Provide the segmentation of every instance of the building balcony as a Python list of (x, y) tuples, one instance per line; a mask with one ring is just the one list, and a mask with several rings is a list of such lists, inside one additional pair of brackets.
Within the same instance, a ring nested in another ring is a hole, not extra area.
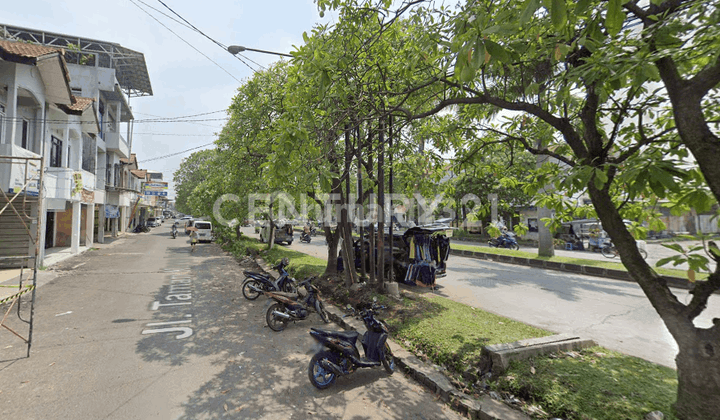
[(107, 150), (114, 152), (121, 156), (123, 158), (130, 158), (130, 152), (129, 147), (126, 141), (120, 133), (116, 131), (108, 131), (104, 133), (104, 138), (106, 145)]

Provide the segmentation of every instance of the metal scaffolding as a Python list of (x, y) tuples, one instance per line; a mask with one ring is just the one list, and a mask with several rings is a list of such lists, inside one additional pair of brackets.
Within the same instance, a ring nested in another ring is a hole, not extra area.
[(65, 59), (69, 63), (115, 69), (115, 75), (121, 87), (125, 90), (128, 97), (152, 96), (152, 89), (144, 56), (143, 54), (115, 43), (27, 28), (4, 24), (0, 24), (0, 39), (29, 42), (41, 45), (65, 49)]
[[(0, 332), (6, 330), (25, 342), (27, 346), (27, 357), (29, 357), (32, 341), (34, 310), (37, 282), (38, 260), (41, 239), (44, 160), (40, 157), (0, 156), (0, 175), (7, 175), (8, 184), (0, 187), (0, 229), (2, 233), (2, 240), (0, 250), (0, 266), (19, 269), (18, 285), (3, 285), (15, 290), (8, 296), (0, 298)], [(14, 307), (17, 311), (17, 318), (28, 327), (25, 335), (8, 325), (8, 318)], [(23, 303), (29, 304), (29, 315), (25, 320), (22, 313)], [(32, 272), (32, 278), (26, 278), (27, 271)], [(31, 296), (28, 303), (27, 295)]]

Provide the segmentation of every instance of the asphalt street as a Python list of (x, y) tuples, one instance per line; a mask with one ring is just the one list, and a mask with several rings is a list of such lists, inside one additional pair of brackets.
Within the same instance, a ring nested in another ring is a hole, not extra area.
[[(200, 244), (193, 254), (184, 234), (172, 240), (169, 222), (149, 233), (133, 234), (59, 263), (49, 272), (56, 277), (38, 289), (32, 357), (24, 358), (24, 344), (6, 331), (0, 331), (0, 419), (118, 419), (309, 419), (459, 419), (458, 415), (401, 372), (388, 376), (382, 368), (361, 370), (350, 376), (340, 378), (332, 388), (320, 392), (309, 383), (307, 369), (314, 344), (307, 331), (312, 326), (324, 326), (316, 314), (278, 334), (265, 326), (266, 299), (249, 302), (241, 295), (242, 267), (215, 244)], [(22, 328), (13, 313), (9, 318), (11, 326)]]
[[(456, 256), (451, 256), (448, 262), (447, 276), (438, 280), (437, 294), (441, 296), (558, 333), (573, 333), (585, 338), (590, 338), (608, 348), (674, 368), (677, 345), (637, 284), (629, 282), (500, 263)], [(321, 235), (313, 238), (310, 244), (300, 243), (296, 232), (296, 239), (289, 248), (326, 259), (327, 253), (324, 239)], [(712, 317), (720, 317), (720, 296), (713, 294), (704, 313), (694, 321), (698, 327), (712, 327)], [(688, 302), (691, 296), (684, 290), (672, 289), (681, 302)], [(427, 289), (407, 286), (416, 292), (433, 293)]]

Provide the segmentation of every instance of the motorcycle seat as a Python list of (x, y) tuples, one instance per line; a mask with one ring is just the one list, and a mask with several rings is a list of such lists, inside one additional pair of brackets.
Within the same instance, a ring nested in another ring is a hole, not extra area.
[(267, 292), (271, 294), (280, 296), (295, 300), (297, 299), (299, 295), (297, 293), (285, 292), (278, 292), (275, 291), (271, 292)]
[(246, 270), (242, 273), (247, 277), (256, 278), (260, 278), (269, 279), (269, 276), (264, 274), (254, 272)]
[(323, 335), (332, 336), (337, 336), (346, 340), (354, 342), (360, 334), (359, 332), (355, 331), (344, 331), (324, 330), (319, 328), (311, 327), (311, 330)]

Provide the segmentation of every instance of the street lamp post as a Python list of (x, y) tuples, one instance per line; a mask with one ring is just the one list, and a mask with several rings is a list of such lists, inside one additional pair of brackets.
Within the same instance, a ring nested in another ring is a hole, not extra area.
[(258, 52), (261, 53), (277, 55), (287, 57), (292, 57), (292, 55), (284, 53), (275, 52), (250, 48), (242, 46), (234, 45), (230, 45), (227, 49), (231, 54), (235, 55), (241, 52), (248, 51)]

